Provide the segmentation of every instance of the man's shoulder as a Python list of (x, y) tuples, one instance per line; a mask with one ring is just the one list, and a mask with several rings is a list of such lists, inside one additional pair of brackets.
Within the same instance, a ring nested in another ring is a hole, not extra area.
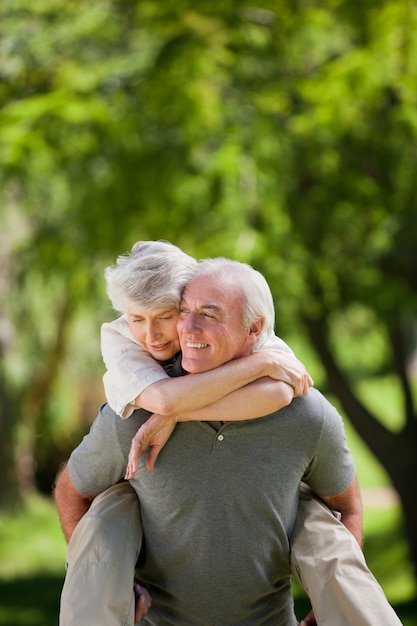
[(328, 416), (333, 416), (338, 415), (336, 408), (332, 405), (320, 391), (313, 387), (312, 386), (306, 396), (302, 396), (294, 398), (290, 405), (283, 410), (295, 411), (299, 413), (307, 415), (309, 418), (316, 417), (320, 419), (326, 418)]
[(152, 415), (147, 411), (140, 408), (136, 410), (126, 419), (121, 418), (110, 406), (107, 402), (100, 407), (98, 415), (93, 423), (93, 428), (106, 428), (113, 432), (115, 431), (120, 434), (126, 434), (128, 437), (132, 431), (134, 435), (137, 429)]
[(319, 390), (312, 386), (309, 390), (307, 395), (294, 398), (292, 402), (289, 406), (303, 406), (310, 409), (322, 407), (324, 403), (329, 404), (325, 397)]

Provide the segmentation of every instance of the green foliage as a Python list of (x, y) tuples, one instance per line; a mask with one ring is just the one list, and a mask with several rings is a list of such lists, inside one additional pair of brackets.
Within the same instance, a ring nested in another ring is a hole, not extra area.
[[(38, 464), (38, 474), (59, 463), (67, 445), (92, 419), (101, 390), (91, 382), (100, 378), (99, 324), (112, 315), (104, 294), (103, 268), (139, 239), (169, 239), (197, 257), (225, 255), (253, 264), (267, 276), (275, 297), (279, 334), (305, 336), (304, 326), (324, 329), (327, 343), (321, 345), (322, 372), (334, 372), (333, 362), (325, 358), (327, 346), (359, 403), (366, 395), (367, 381), (379, 376), (396, 377), (397, 403), (394, 420), (410, 430), (400, 439), (385, 440), (393, 432), (377, 428), (391, 419), (376, 402), (365, 435), (399, 482), (404, 485), (405, 460), (416, 457), (415, 402), (411, 390), (409, 359), (416, 347), (417, 263), (417, 42), (417, 5), (410, 0), (298, 2), (283, 0), (252, 2), (169, 0), (97, 0), (94, 4), (73, 0), (5, 0), (0, 10), (0, 380), (4, 388), (0, 419), (18, 428), (2, 440), (15, 443), (18, 458), (30, 459), (19, 471), (24, 482)], [(398, 454), (397, 469), (386, 452), (395, 444)], [(0, 464), (6, 466), (5, 451), (0, 449)]]
[(25, 509), (17, 513), (3, 513), (0, 517), (0, 550), (2, 557), (0, 565), (0, 578), (5, 579), (11, 579), (15, 577), (37, 574), (64, 573), (66, 545), (60, 527), (57, 513), (52, 502), (44, 497), (36, 496), (28, 499)]
[(0, 624), (4, 626), (10, 625), (51, 626), (58, 623), (59, 599), (65, 572), (65, 555), (66, 547), (53, 504), (45, 498), (36, 497), (29, 499), (24, 510), (17, 514), (1, 514), (0, 519), (0, 550), (2, 557), (0, 564)]
[(384, 591), (394, 605), (404, 602), (413, 597), (415, 592), (411, 564), (407, 558), (407, 547), (405, 542), (400, 509), (397, 505), (389, 507), (365, 508), (364, 529), (365, 536), (364, 551), (367, 561), (371, 566), (371, 570), (378, 581), (383, 581)]

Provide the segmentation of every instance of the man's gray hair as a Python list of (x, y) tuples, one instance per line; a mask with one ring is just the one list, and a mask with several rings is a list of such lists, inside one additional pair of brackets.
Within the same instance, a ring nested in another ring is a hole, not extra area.
[(126, 255), (121, 255), (117, 258), (116, 265), (105, 268), (105, 276), (107, 293), (115, 310), (125, 315), (129, 306), (133, 306), (140, 310), (154, 310), (164, 308), (178, 308), (184, 287), (194, 276), (198, 266), (197, 260), (186, 254), (178, 247), (166, 241), (139, 241), (133, 245), (130, 253)]
[(217, 278), (222, 287), (233, 286), (238, 286), (242, 294), (242, 320), (245, 328), (250, 328), (256, 321), (263, 320), (262, 331), (253, 349), (259, 349), (274, 332), (275, 318), (274, 304), (270, 288), (264, 276), (250, 265), (222, 257), (205, 259), (200, 261), (196, 276), (197, 280), (201, 276), (206, 275)]

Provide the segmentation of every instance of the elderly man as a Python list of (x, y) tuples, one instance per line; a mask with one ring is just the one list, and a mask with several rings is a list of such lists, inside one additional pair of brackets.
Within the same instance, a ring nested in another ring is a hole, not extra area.
[[(318, 391), (311, 390), (307, 397), (297, 398), (286, 408), (262, 419), (244, 422), (213, 421), (180, 423), (159, 456), (153, 472), (147, 472), (143, 456), (135, 477), (130, 481), (140, 499), (144, 544), (137, 571), (140, 581), (152, 594), (152, 606), (143, 621), (149, 625), (179, 624), (177, 626), (252, 624), (296, 625), (290, 585), (289, 542), (297, 513), (299, 486), (302, 479), (332, 508), (340, 511), (343, 524), (361, 542), (361, 508), (353, 461), (347, 448), (341, 418)], [(273, 308), (269, 289), (262, 276), (248, 266), (223, 259), (201, 262), (197, 275), (185, 288), (178, 326), (183, 360), (174, 364), (174, 375), (207, 371), (234, 359), (250, 354)], [(119, 420), (106, 405), (101, 411), (90, 433), (72, 455), (57, 484), (57, 497), (64, 529), (70, 516), (61, 510), (67, 506), (87, 510), (92, 495), (100, 492), (122, 479), (132, 437), (149, 416), (140, 409), (127, 421)]]

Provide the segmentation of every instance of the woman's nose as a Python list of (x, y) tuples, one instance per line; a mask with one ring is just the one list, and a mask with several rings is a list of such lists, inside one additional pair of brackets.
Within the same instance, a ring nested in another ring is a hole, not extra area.
[(149, 339), (153, 339), (157, 337), (160, 333), (157, 325), (153, 323), (149, 323), (147, 327), (147, 336)]

